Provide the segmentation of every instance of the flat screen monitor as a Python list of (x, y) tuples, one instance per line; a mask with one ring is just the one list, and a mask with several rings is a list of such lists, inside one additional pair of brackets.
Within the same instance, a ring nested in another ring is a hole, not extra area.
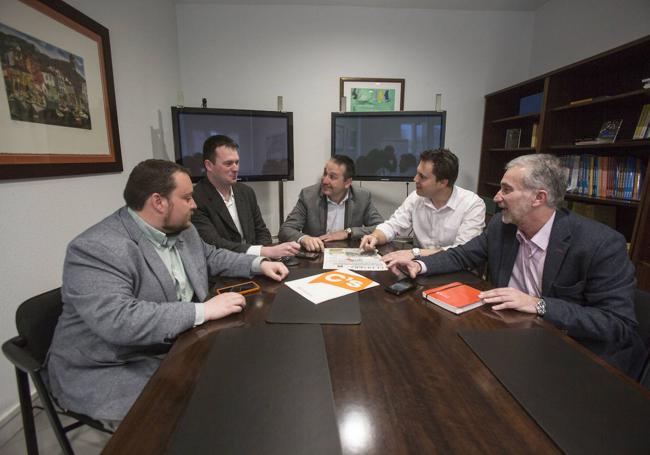
[(397, 112), (332, 113), (331, 154), (340, 154), (349, 156), (355, 162), (356, 180), (411, 181), (415, 175), (420, 155), (424, 150), (443, 148), (444, 142), (446, 113), (442, 111), (401, 111)]
[(244, 181), (268, 181), (293, 180), (293, 125), (291, 112), (201, 108), (172, 107), (172, 119), (176, 162), (189, 169), (193, 181), (199, 181), (205, 174), (202, 155), (203, 142), (210, 136), (220, 134), (228, 136), (238, 144), (240, 161), (238, 179)]

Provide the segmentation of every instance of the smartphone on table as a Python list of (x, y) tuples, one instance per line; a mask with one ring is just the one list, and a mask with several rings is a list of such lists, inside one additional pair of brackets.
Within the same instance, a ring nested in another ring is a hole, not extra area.
[(256, 282), (252, 281), (241, 283), (234, 285), (221, 288), (217, 289), (216, 292), (217, 295), (229, 292), (233, 292), (238, 293), (242, 295), (246, 295), (258, 292), (261, 290), (260, 286)]
[(314, 252), (304, 251), (300, 250), (295, 256), (296, 258), (313, 260), (314, 259), (318, 258), (320, 254), (319, 252)]
[(389, 286), (383, 288), (388, 292), (398, 296), (410, 290), (415, 289), (416, 285), (415, 281), (410, 278), (403, 278), (394, 283)]

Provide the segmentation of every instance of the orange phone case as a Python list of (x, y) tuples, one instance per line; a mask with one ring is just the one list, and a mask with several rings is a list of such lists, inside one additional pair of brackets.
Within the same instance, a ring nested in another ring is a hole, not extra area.
[[(261, 289), (257, 283), (253, 281), (249, 281), (247, 282), (240, 283), (233, 285), (224, 287), (216, 290), (217, 295), (222, 293), (229, 292), (236, 292), (242, 295), (252, 294), (260, 291)], [(253, 287), (240, 291), (235, 290), (234, 288), (245, 286), (250, 284), (254, 285)]]

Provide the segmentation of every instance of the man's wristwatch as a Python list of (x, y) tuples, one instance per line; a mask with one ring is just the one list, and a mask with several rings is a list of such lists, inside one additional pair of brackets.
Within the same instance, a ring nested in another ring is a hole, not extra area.
[(347, 233), (347, 237), (348, 239), (351, 238), (352, 234), (352, 228), (348, 227), (347, 229), (346, 227), (344, 231)]
[(541, 299), (537, 302), (536, 307), (536, 311), (538, 316), (544, 316), (546, 312), (546, 304), (544, 299)]
[(419, 248), (413, 248), (411, 251), (414, 257), (414, 259), (419, 259), (421, 255), (421, 252)]

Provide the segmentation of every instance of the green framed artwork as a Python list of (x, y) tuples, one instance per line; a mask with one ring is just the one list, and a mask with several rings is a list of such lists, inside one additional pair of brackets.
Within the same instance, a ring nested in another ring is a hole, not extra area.
[(340, 77), (340, 98), (342, 101), (345, 96), (345, 112), (367, 112), (402, 111), (404, 107), (404, 99), (405, 79), (366, 78)]

